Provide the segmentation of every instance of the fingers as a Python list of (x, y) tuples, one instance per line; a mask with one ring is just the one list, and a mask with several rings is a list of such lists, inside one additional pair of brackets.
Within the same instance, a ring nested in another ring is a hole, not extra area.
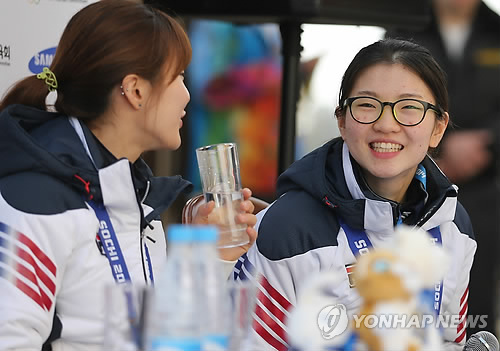
[(219, 248), (219, 256), (222, 260), (231, 261), (235, 261), (250, 249), (250, 247), (254, 244), (256, 240), (258, 235), (256, 230), (252, 227), (247, 227), (246, 231), (249, 237), (250, 241), (249, 243), (238, 247), (226, 248)]
[(199, 209), (197, 214), (202, 217), (206, 217), (211, 213), (215, 206), (215, 202), (214, 201), (210, 201), (210, 202), (200, 205)]
[(240, 206), (240, 210), (243, 212), (249, 213), (253, 213), (253, 212), (255, 208), (254, 204), (249, 200), (252, 195), (252, 191), (248, 188), (244, 188), (243, 190), (242, 188), (242, 192), (244, 200), (241, 204)]
[(242, 188), (242, 192), (244, 199), (244, 200), (248, 200), (252, 195), (252, 191), (248, 188), (244, 188), (243, 190)]
[(252, 227), (247, 227), (247, 229), (246, 231), (249, 237), (250, 241), (249, 246), (250, 246), (256, 241), (257, 237), (257, 231)]
[(208, 217), (213, 210), (215, 206), (215, 202), (214, 201), (210, 201), (210, 202), (200, 205), (193, 219), (193, 223), (198, 224), (203, 224), (208, 223)]
[(251, 227), (255, 226), (255, 225), (257, 222), (257, 217), (251, 213), (244, 213), (242, 214), (238, 214), (236, 217), (236, 222), (240, 224), (245, 224)]
[(242, 201), (240, 205), (240, 211), (242, 212), (249, 213), (253, 213), (255, 208), (254, 204), (249, 200), (244, 200), (246, 201)]

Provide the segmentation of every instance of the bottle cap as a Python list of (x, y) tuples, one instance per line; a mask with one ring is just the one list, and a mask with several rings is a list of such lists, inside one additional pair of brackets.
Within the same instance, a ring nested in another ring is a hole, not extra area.
[(172, 350), (193, 351), (197, 351), (201, 350), (201, 346), (200, 341), (194, 339), (177, 337), (171, 338), (166, 337), (162, 338), (153, 339), (151, 346), (152, 350)]
[(184, 225), (178, 224), (173, 224), (168, 227), (168, 242), (185, 243), (191, 242), (196, 239), (195, 238), (193, 228), (193, 226)]
[(194, 233), (194, 238), (196, 241), (203, 242), (216, 242), (218, 235), (218, 231), (217, 227), (213, 226), (199, 226), (194, 229), (195, 235)]

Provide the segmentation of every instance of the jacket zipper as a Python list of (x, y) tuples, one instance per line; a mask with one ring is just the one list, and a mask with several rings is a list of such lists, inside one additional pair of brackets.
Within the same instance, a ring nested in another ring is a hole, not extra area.
[[(140, 215), (141, 217), (140, 244), (141, 260), (142, 264), (144, 279), (147, 285), (148, 283), (148, 274), (147, 274), (145, 261), (144, 254), (145, 246), (146, 244), (144, 240), (145, 234), (145, 228), (147, 227), (142, 228), (142, 224), (144, 220), (145, 223), (144, 211), (142, 206), (148, 194), (150, 187), (150, 182), (148, 179), (146, 190), (144, 195), (142, 199), (139, 204)], [(151, 262), (148, 263), (151, 264)]]

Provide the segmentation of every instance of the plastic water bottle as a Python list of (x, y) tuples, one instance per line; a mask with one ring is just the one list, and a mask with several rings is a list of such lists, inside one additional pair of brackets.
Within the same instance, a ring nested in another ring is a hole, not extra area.
[(168, 254), (166, 264), (161, 274), (156, 281), (154, 295), (148, 311), (148, 318), (149, 322), (147, 328), (148, 350), (157, 351), (201, 351), (200, 336), (200, 317), (203, 313), (199, 308), (199, 291), (196, 254), (194, 246), (196, 227), (181, 225), (171, 225), (168, 230)]
[(202, 351), (223, 351), (228, 350), (230, 324), (230, 303), (228, 290), (227, 279), (224, 275), (222, 264), (218, 257), (218, 251), (216, 245), (218, 231), (216, 227), (206, 226), (199, 228), (195, 231), (198, 273), (201, 294), (200, 294), (202, 309), (200, 314)]

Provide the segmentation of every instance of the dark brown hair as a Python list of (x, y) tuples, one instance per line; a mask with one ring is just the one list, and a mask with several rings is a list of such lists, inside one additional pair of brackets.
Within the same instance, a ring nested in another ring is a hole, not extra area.
[[(436, 100), (436, 104), (443, 112), (448, 110), (449, 107), (446, 74), (435, 60), (427, 49), (413, 42), (395, 39), (383, 39), (361, 49), (354, 58), (348, 67), (343, 77), (339, 97), (339, 104), (334, 114), (339, 118), (345, 116), (344, 102), (349, 96), (357, 78), (364, 69), (373, 65), (380, 63), (400, 64), (410, 69), (414, 72), (422, 79), (432, 92)], [(442, 114), (437, 116), (438, 119), (444, 118)]]
[[(55, 106), (58, 112), (89, 121), (99, 116), (107, 109), (112, 89), (118, 85), (127, 74), (136, 74), (150, 81), (154, 86), (162, 83), (165, 71), (173, 74), (172, 80), (187, 67), (191, 59), (191, 47), (186, 33), (182, 25), (173, 18), (155, 8), (127, 0), (102, 0), (85, 7), (71, 18), (63, 33), (50, 68), (54, 73), (58, 82), (58, 98)], [(38, 80), (34, 74), (22, 80), (10, 89), (0, 104), (0, 111), (12, 104), (23, 104), (45, 110), (45, 98), (48, 92), (48, 88), (43, 80)]]

